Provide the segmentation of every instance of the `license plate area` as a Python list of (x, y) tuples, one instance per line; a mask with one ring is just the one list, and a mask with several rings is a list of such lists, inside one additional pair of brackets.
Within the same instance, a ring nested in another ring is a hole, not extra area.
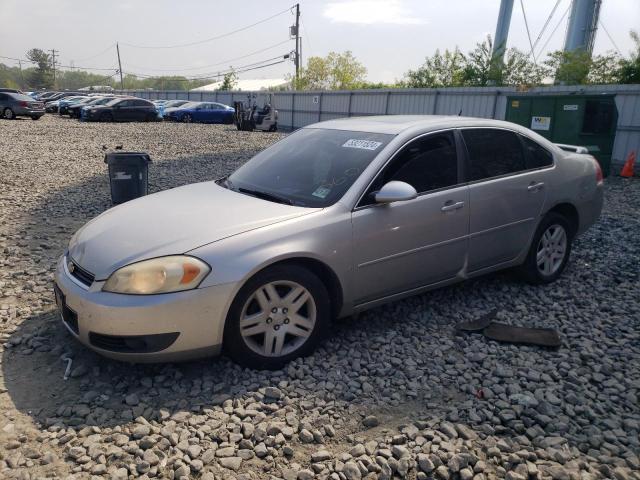
[(66, 299), (63, 293), (59, 287), (54, 283), (54, 291), (57, 308), (60, 316), (62, 320), (69, 329), (76, 335), (80, 334), (79, 333), (77, 314), (66, 305)]

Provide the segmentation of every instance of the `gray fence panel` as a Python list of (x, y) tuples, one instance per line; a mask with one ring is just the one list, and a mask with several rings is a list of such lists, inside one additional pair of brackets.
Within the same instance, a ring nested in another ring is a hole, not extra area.
[(387, 114), (431, 114), (434, 112), (435, 102), (438, 94), (434, 91), (433, 93), (407, 94), (390, 91), (389, 93)]
[(364, 93), (353, 94), (351, 101), (351, 115), (384, 115), (386, 107), (387, 93), (372, 93), (370, 94)]
[(322, 112), (333, 113), (341, 113), (348, 114), (349, 110), (350, 94), (348, 93), (342, 93), (324, 92), (322, 99)]

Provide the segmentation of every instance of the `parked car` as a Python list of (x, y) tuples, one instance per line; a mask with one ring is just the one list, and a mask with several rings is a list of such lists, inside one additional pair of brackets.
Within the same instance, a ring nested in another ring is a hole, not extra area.
[(532, 284), (551, 283), (561, 275), (569, 258), (572, 241), (599, 218), (603, 201), (603, 174), (593, 156), (566, 152), (530, 130), (508, 122), (460, 117), (428, 116), (384, 116), (333, 120), (304, 127), (264, 150), (227, 177), (220, 180), (193, 184), (146, 196), (115, 207), (86, 224), (72, 238), (65, 254), (59, 260), (55, 275), (58, 303), (65, 325), (82, 343), (106, 356), (129, 361), (172, 360), (226, 351), (239, 364), (256, 368), (281, 368), (287, 361), (313, 351), (334, 318), (349, 315), (387, 302), (500, 269), (517, 267)]
[(197, 104), (199, 102), (193, 102), (180, 100), (175, 102), (182, 102), (171, 106), (167, 104), (162, 109), (162, 115), (165, 120), (174, 120), (175, 122), (175, 117), (170, 117), (173, 113), (182, 108), (188, 108), (193, 105)]
[(86, 107), (84, 118), (88, 121), (101, 121), (105, 122), (118, 121), (154, 121), (158, 119), (155, 105), (151, 102), (147, 100), (136, 98), (116, 98), (102, 105), (94, 105)]
[(211, 102), (190, 102), (168, 112), (165, 110), (165, 119), (175, 121), (187, 123), (197, 122), (200, 123), (220, 123), (229, 124), (233, 123), (234, 108), (228, 106), (223, 104)]
[(115, 96), (107, 96), (103, 97), (89, 97), (87, 100), (67, 107), (68, 113), (71, 118), (81, 118), (83, 109), (95, 105), (103, 105), (113, 100)]
[(186, 100), (169, 100), (164, 105), (165, 109), (170, 108), (175, 108), (180, 107), (188, 103), (190, 103), (190, 101)]
[(31, 97), (20, 93), (8, 92), (0, 92), (0, 111), (2, 118), (10, 120), (20, 116), (28, 116), (34, 120), (38, 120), (46, 113), (42, 102), (35, 100)]
[(86, 100), (90, 97), (84, 96), (71, 96), (58, 100), (58, 115), (64, 115), (68, 113), (68, 107)]
[(0, 92), (13, 93), (20, 93), (24, 94), (25, 93), (17, 89), (5, 88), (0, 88)]

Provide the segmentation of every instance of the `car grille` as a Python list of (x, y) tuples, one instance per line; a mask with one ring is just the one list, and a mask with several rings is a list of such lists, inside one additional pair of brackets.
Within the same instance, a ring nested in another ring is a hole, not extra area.
[(80, 267), (75, 261), (71, 260), (68, 264), (68, 269), (72, 277), (76, 279), (80, 282), (88, 287), (91, 286), (95, 279), (95, 275)]

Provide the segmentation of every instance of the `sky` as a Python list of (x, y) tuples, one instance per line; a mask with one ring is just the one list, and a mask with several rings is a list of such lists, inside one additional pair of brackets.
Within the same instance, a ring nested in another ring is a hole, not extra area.
[[(0, 56), (22, 58), (30, 48), (57, 49), (60, 64), (95, 69), (95, 73), (113, 74), (117, 66), (115, 43), (119, 43), (123, 71), (143, 75), (177, 74), (191, 77), (206, 76), (231, 68), (245, 68), (278, 62), (294, 48), (294, 41), (289, 39), (289, 26), (295, 22), (290, 0), (0, 0)], [(369, 81), (391, 82), (402, 77), (407, 70), (416, 68), (438, 49), (459, 47), (465, 53), (490, 34), (494, 35), (501, 0), (300, 0), (302, 48), (302, 59), (348, 50), (367, 68)], [(639, 28), (640, 0), (603, 0), (595, 47), (595, 54), (618, 49), (626, 56), (633, 47), (629, 30)], [(572, 0), (559, 0), (559, 5), (535, 51), (537, 57), (544, 58), (544, 53), (562, 48), (566, 26), (566, 17), (560, 22)], [(533, 41), (537, 38), (557, 0), (522, 0)], [(529, 52), (530, 48), (520, 1), (515, 0), (507, 46)], [(289, 60), (271, 66), (241, 73), (240, 78), (279, 78), (294, 72), (293, 62)], [(18, 65), (13, 61), (0, 58), (1, 63)]]

